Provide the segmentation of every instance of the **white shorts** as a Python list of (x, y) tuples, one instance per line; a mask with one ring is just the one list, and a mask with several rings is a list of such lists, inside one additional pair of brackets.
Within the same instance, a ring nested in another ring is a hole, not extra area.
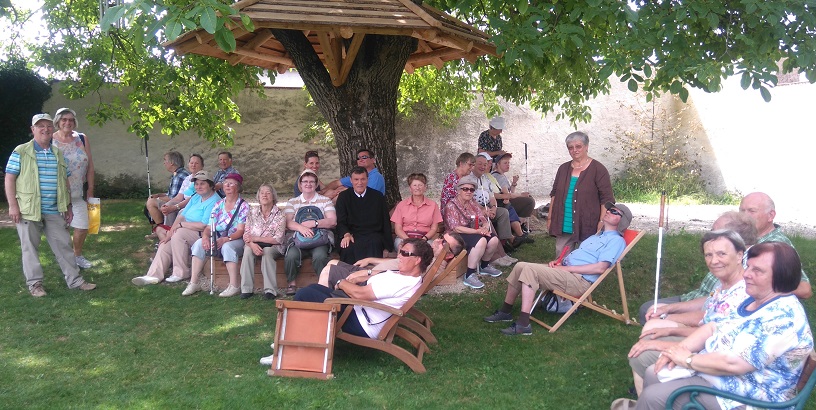
[(83, 229), (87, 230), (89, 226), (88, 206), (86, 201), (83, 198), (79, 197), (77, 198), (72, 198), (72, 202), (73, 218), (70, 224), (70, 226), (76, 229)]

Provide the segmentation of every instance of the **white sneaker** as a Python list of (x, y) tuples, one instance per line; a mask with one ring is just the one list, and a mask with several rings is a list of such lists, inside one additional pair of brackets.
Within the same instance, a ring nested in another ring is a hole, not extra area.
[(75, 259), (77, 266), (81, 269), (87, 269), (92, 268), (93, 264), (87, 260), (84, 256), (80, 255), (81, 256), (76, 256)]
[(172, 275), (164, 280), (166, 281), (164, 282), (171, 283), (175, 283), (179, 282), (183, 280), (183, 278), (173, 275)]
[(161, 279), (155, 277), (149, 276), (139, 276), (141, 277), (136, 277), (131, 280), (132, 283), (137, 286), (153, 285), (161, 282)]
[(202, 290), (200, 285), (201, 284), (197, 283), (190, 282), (182, 293), (182, 296), (188, 296), (193, 295), (193, 294)]
[(510, 266), (518, 260), (515, 259), (505, 255), (491, 262), (491, 264), (495, 266), (506, 267)]
[(266, 366), (271, 366), (273, 363), (274, 358), (274, 354), (267, 356), (261, 358), (259, 361), (260, 364)]
[(219, 297), (232, 297), (238, 295), (240, 292), (240, 288), (229, 285), (228, 288), (219, 294)]

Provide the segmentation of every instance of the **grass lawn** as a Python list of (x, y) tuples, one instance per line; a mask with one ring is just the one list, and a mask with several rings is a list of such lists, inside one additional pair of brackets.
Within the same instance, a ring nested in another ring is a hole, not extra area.
[[(572, 317), (558, 332), (551, 334), (536, 326), (532, 337), (506, 337), (497, 332), (505, 325), (483, 323), (482, 318), (498, 307), (506, 289), (506, 281), (487, 278), (484, 291), (424, 298), (419, 304), (435, 321), (434, 333), (440, 341), (424, 359), (428, 372), (417, 376), (398, 360), (386, 354), (337, 342), (334, 364), (334, 381), (270, 378), (257, 359), (269, 353), (275, 326), (275, 304), (257, 297), (247, 300), (220, 298), (203, 293), (182, 299), (183, 284), (136, 288), (129, 279), (144, 273), (153, 246), (142, 238), (146, 231), (139, 201), (103, 201), (103, 226), (136, 224), (132, 227), (89, 237), (85, 254), (97, 264), (84, 276), (100, 286), (92, 292), (68, 291), (46, 242), (41, 247), (47, 297), (36, 299), (29, 295), (21, 272), (19, 242), (14, 228), (0, 228), (0, 253), (5, 285), (0, 290), (0, 408), (354, 408), (423, 408), (446, 409), (478, 408), (607, 409), (615, 398), (626, 396), (632, 378), (625, 356), (640, 330), (584, 309)], [(696, 235), (682, 234), (664, 238), (662, 295), (674, 295), (695, 285), (706, 271)], [(647, 235), (623, 263), (632, 317), (641, 303), (653, 296), (656, 235)], [(552, 258), (553, 240), (538, 235), (536, 244), (520, 249), (515, 256), (524, 261), (545, 262)], [(805, 270), (816, 277), (816, 241), (795, 238), (795, 244), (804, 258)], [(617, 301), (617, 282), (610, 276), (597, 300), (612, 307)], [(807, 312), (815, 312), (812, 299), (806, 303)], [(816, 399), (811, 399), (808, 409), (816, 409)]]

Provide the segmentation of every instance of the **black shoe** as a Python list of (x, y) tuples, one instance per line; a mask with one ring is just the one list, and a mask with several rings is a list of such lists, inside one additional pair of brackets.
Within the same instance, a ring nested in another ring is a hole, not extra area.
[(264, 293), (263, 298), (266, 300), (275, 300), (277, 297), (277, 295), (273, 293), (269, 292), (265, 292), (267, 293)]
[(536, 242), (535, 241), (535, 240), (526, 233), (525, 233), (522, 238), (523, 238), (523, 243), (531, 244)]
[(510, 240), (504, 240), (506, 241), (502, 241), (502, 246), (504, 251), (509, 254), (509, 253), (513, 252), (515, 248), (514, 247)]
[(249, 293), (243, 293), (243, 291), (240, 295), (240, 298), (243, 299), (248, 299), (252, 297), (255, 294), (251, 292)]

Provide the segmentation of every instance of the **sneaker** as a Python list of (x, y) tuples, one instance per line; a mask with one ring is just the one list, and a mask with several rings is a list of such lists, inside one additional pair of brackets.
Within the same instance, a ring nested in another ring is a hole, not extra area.
[(87, 260), (84, 256), (80, 255), (81, 256), (76, 256), (75, 259), (77, 266), (81, 269), (88, 269), (93, 267), (92, 263)]
[(531, 324), (526, 326), (521, 326), (514, 322), (508, 328), (501, 330), (501, 333), (508, 335), (532, 335), (532, 328)]
[(479, 269), (479, 274), (482, 275), (487, 275), (491, 277), (498, 277), (502, 275), (502, 272), (494, 267), (489, 265)]
[(267, 356), (261, 358), (259, 362), (262, 365), (266, 366), (270, 366), (273, 364), (274, 354)]
[(514, 259), (509, 257), (510, 256), (503, 256), (499, 258), (498, 258), (491, 262), (491, 265), (496, 266), (502, 267), (506, 267), (510, 266), (515, 262), (511, 260)]
[(229, 287), (219, 294), (219, 297), (232, 297), (237, 295), (240, 294), (240, 288), (229, 285)]
[(136, 277), (131, 280), (132, 283), (137, 286), (141, 286), (158, 284), (158, 283), (162, 281), (158, 278), (150, 276), (139, 276), (141, 277)]
[(263, 296), (264, 299), (267, 300), (274, 300), (277, 298), (277, 294), (270, 292), (265, 292)]
[(518, 259), (513, 257), (509, 255), (506, 255), (502, 258), (504, 258), (509, 262), (512, 264), (518, 262)]
[(89, 291), (94, 289), (98, 286), (97, 285), (89, 282), (85, 282), (76, 289), (78, 289), (84, 291)]
[(41, 282), (37, 282), (30, 286), (29, 287), (29, 291), (32, 297), (43, 297), (47, 295), (47, 293), (45, 292)]
[(478, 275), (472, 273), (469, 277), (465, 278), (463, 282), (465, 286), (469, 287), (473, 289), (480, 289), (484, 287), (484, 284), (478, 279)]
[(164, 282), (171, 283), (175, 283), (179, 282), (183, 280), (183, 278), (173, 275), (172, 275), (164, 280), (166, 281)]
[(193, 294), (202, 290), (200, 283), (196, 283), (190, 282), (182, 293), (182, 296), (188, 296), (193, 295)]
[(503, 312), (496, 310), (493, 314), (484, 318), (485, 321), (489, 323), (504, 322), (508, 322), (512, 321), (512, 314)]

